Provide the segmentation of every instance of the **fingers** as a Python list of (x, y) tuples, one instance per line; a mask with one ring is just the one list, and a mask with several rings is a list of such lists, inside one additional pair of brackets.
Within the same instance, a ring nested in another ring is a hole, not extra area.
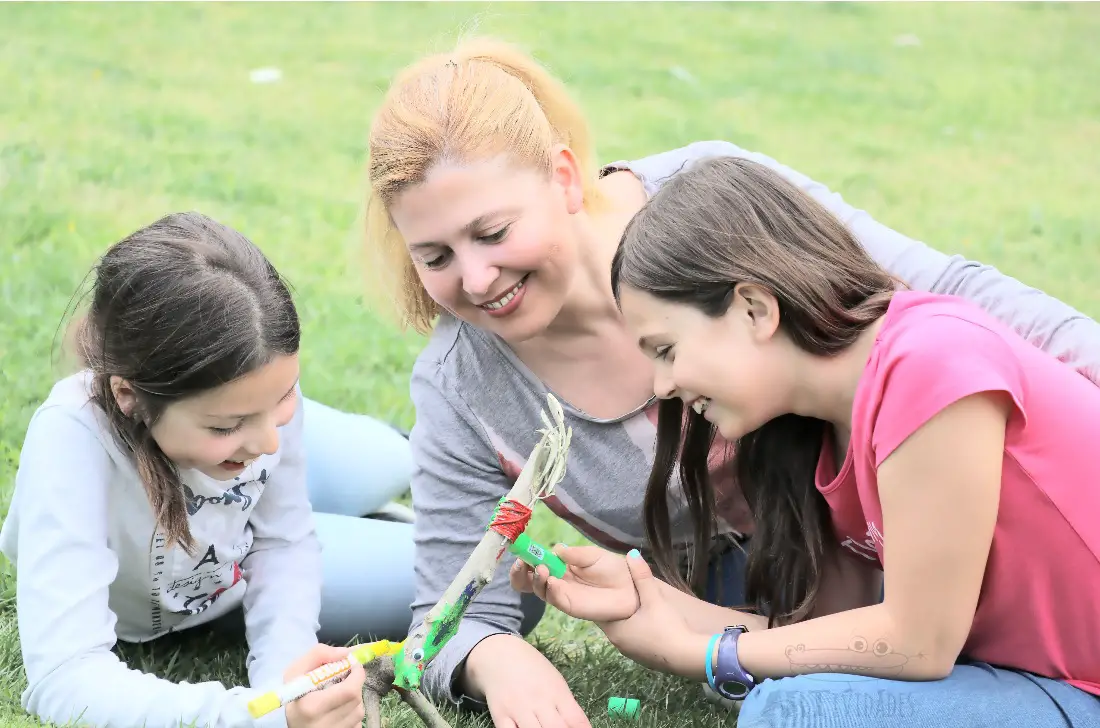
[(659, 591), (660, 587), (653, 575), (649, 566), (636, 550), (632, 550), (628, 555), (627, 564), (638, 592), (639, 599), (644, 603), (645, 601), (662, 597)]
[(564, 704), (559, 704), (558, 711), (563, 721), (566, 728), (591, 728), (591, 724), (583, 710), (575, 700), (571, 700)]
[(340, 682), (305, 696), (298, 701), (302, 714), (316, 718), (328, 714), (335, 716), (345, 713), (349, 708), (362, 709), (362, 687), (365, 681), (365, 671), (362, 665), (354, 664), (347, 677)]
[(517, 558), (509, 572), (509, 583), (514, 590), (521, 593), (528, 593), (533, 592), (533, 586), (534, 572), (529, 565)]
[(324, 644), (317, 644), (296, 661), (289, 666), (284, 674), (284, 681), (288, 681), (298, 677), (326, 664), (340, 660), (346, 657), (350, 650), (350, 647), (337, 647)]
[(569, 547), (562, 544), (559, 544), (553, 547), (552, 551), (568, 565), (583, 569), (592, 567), (608, 552), (601, 548), (593, 546), (589, 546)]
[(319, 724), (326, 727), (331, 726), (334, 728), (358, 728), (362, 723), (365, 718), (365, 707), (361, 700), (359, 702), (347, 705), (333, 711), (322, 720), (318, 720)]

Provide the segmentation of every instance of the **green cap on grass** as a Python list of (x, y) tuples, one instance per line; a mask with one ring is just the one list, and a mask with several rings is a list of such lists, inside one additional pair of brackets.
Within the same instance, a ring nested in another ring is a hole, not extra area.
[(639, 700), (630, 698), (616, 697), (610, 697), (608, 704), (608, 715), (617, 718), (622, 718), (634, 721), (638, 720), (639, 716), (640, 706)]

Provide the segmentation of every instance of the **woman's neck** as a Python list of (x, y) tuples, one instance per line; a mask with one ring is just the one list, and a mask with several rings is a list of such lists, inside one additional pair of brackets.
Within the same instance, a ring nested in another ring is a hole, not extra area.
[(615, 173), (597, 182), (607, 202), (604, 208), (594, 213), (584, 212), (571, 217), (573, 243), (578, 251), (577, 266), (563, 305), (559, 313), (541, 337), (551, 344), (591, 337), (605, 337), (610, 332), (625, 331), (625, 325), (614, 298), (610, 282), (611, 263), (617, 250), (622, 233), (630, 219), (646, 201), (646, 195), (641, 183), (631, 172)]

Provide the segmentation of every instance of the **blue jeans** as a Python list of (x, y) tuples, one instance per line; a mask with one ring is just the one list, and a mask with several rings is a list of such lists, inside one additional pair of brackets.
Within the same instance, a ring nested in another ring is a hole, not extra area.
[(1026, 726), (1030, 728), (1081, 728), (1100, 726), (1100, 698), (1059, 681), (1011, 670), (996, 668), (984, 663), (965, 663), (957, 665), (947, 679), (917, 682), (828, 673), (765, 680), (744, 699), (737, 722), (737, 728), (998, 728), (1005, 726)]
[[(1100, 698), (1062, 682), (982, 663), (961, 661), (947, 678), (935, 681), (904, 681), (834, 673), (822, 673), (765, 680), (742, 702), (736, 728), (986, 728), (1018, 725), (1030, 728), (1080, 728), (1100, 726)], [(733, 548), (711, 565), (706, 600), (726, 606), (744, 603), (744, 579), (745, 553)], [(721, 583), (723, 592), (718, 600), (717, 583)]]
[[(403, 640), (409, 630), (414, 589), (414, 543), (411, 523), (370, 517), (409, 489), (413, 466), (409, 443), (402, 433), (385, 423), (368, 416), (342, 412), (305, 397), (303, 435), (306, 464), (306, 480), (317, 533), (322, 550), (322, 588), (318, 640), (337, 645), (381, 639)], [(243, 611), (237, 608), (212, 623), (216, 629), (244, 634)]]

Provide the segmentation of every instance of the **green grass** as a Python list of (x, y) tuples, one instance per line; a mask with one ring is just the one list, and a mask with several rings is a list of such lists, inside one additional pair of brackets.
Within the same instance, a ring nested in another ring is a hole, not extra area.
[[(264, 248), (295, 285), (305, 326), (303, 387), (315, 399), (410, 426), (414, 416), (407, 392), (407, 373), (422, 342), (364, 307), (357, 245), (366, 132), (372, 111), (394, 70), (423, 52), (448, 46), (459, 33), (480, 30), (513, 39), (536, 53), (567, 81), (591, 115), (601, 160), (641, 156), (701, 139), (722, 138), (764, 152), (826, 184), (882, 222), (938, 248), (987, 262), (1096, 316), (1100, 309), (1100, 214), (1093, 203), (1100, 174), (1100, 55), (1092, 48), (1100, 32), (1100, 8), (1092, 4), (373, 4), (126, 4), (117, 5), (3, 4), (0, 11), (0, 506), (5, 514), (27, 419), (60, 372), (49, 355), (68, 298), (97, 254), (115, 239), (171, 210), (198, 209), (242, 230)], [(697, 684), (649, 674), (618, 659), (586, 628), (554, 613), (534, 636), (561, 666), (591, 717), (603, 726), (607, 695), (641, 696), (650, 726), (718, 725), (727, 719), (700, 701)], [(134, 666), (176, 679), (242, 681), (242, 646), (197, 633), (119, 652)], [(18, 706), (23, 687), (10, 567), (5, 567), (0, 624), (0, 724), (38, 726)], [(541, 513), (534, 527), (546, 539), (577, 536)], [(249, 70), (267, 65), (283, 69), (281, 83), (250, 84)], [(391, 725), (411, 725), (406, 710), (390, 705)], [(462, 725), (488, 725), (487, 720), (465, 717)], [(896, 42), (909, 34), (919, 45)]]

